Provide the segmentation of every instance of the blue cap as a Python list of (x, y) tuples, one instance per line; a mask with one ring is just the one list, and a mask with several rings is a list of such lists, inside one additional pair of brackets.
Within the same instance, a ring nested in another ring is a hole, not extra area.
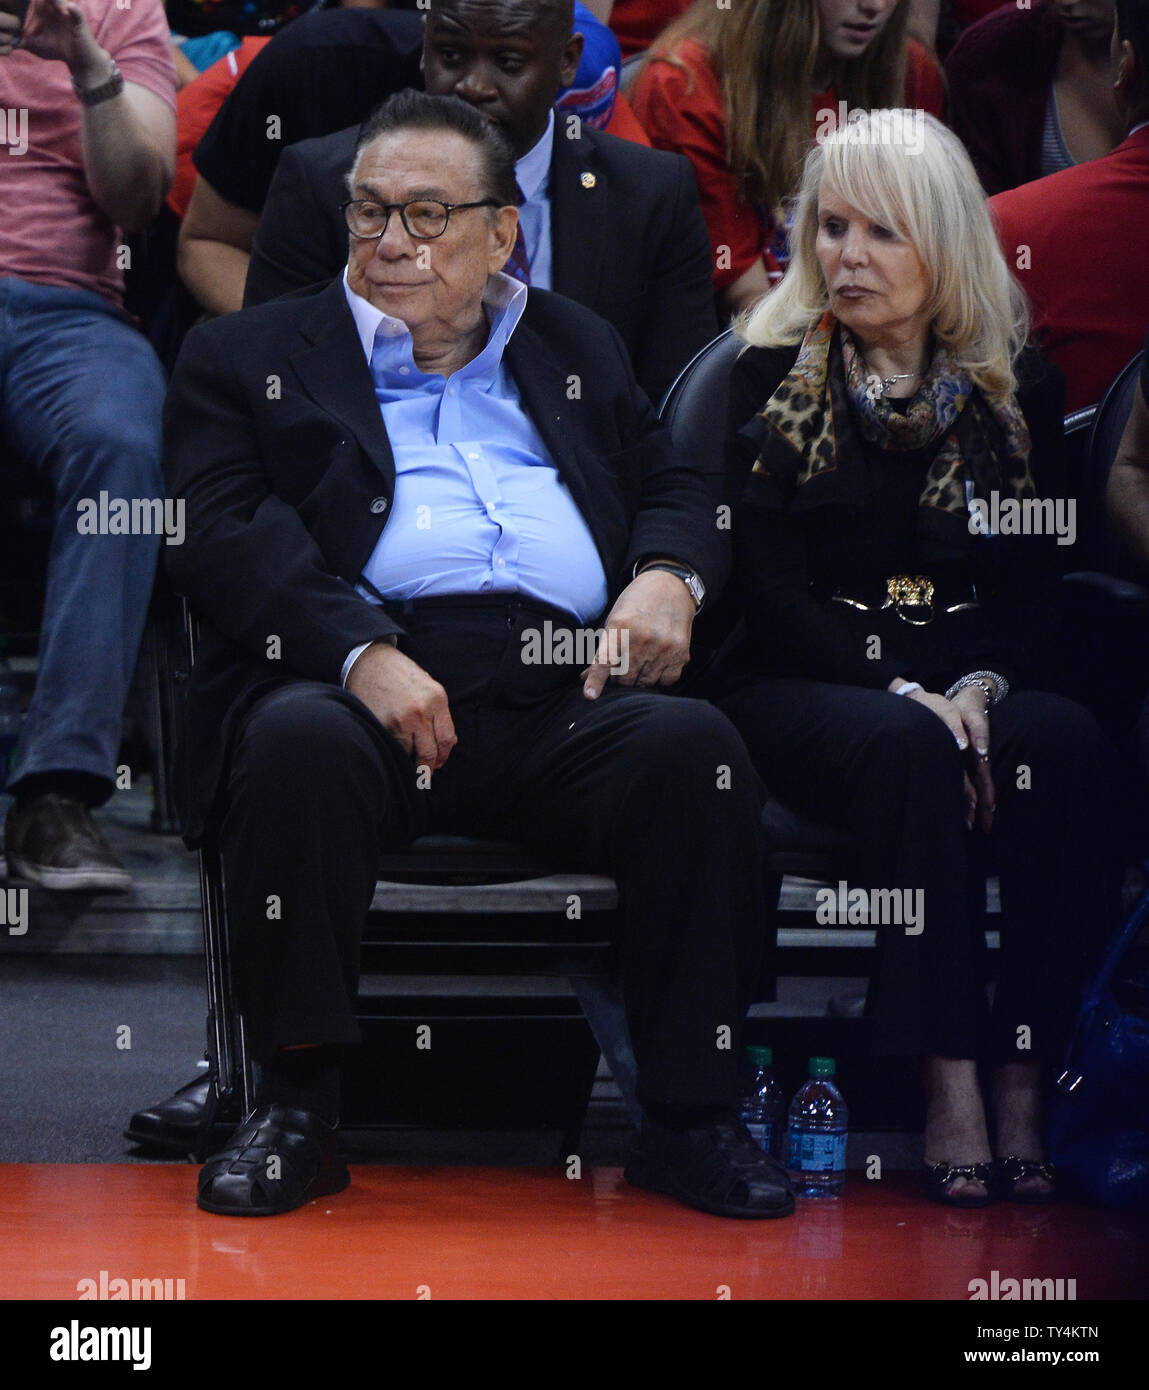
[(612, 31), (576, 0), (574, 7), (574, 31), (584, 35), (583, 53), (573, 84), (562, 93), (555, 103), (555, 110), (561, 114), (576, 113), (584, 123), (595, 129), (602, 129), (609, 123), (618, 91), (621, 54), (619, 43)]

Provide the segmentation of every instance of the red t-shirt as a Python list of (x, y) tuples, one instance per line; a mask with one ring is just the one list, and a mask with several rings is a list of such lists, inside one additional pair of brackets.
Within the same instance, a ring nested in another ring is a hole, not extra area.
[(242, 74), (271, 38), (267, 37), (244, 37), (239, 48), (231, 51), (209, 67), (180, 91), (178, 101), (177, 164), (175, 178), (167, 199), (168, 206), (182, 220), (189, 205), (197, 177), (192, 155), (223, 102), (234, 88)]
[(1143, 230), (1149, 223), (1149, 125), (1130, 135), (1109, 154), (993, 196), (988, 203), (1006, 259), (1030, 300), (1036, 344), (1066, 376), (1066, 410), (1072, 411), (1097, 403), (1123, 366), (1141, 349), (1149, 319), (1149, 263)]
[[(716, 292), (735, 282), (761, 257), (773, 279), (779, 276), (786, 262), (785, 238), (772, 219), (738, 196), (737, 181), (727, 164), (724, 106), (719, 79), (704, 47), (695, 40), (685, 40), (676, 51), (687, 70), (662, 61), (646, 61), (630, 98), (635, 113), (655, 147), (682, 153), (691, 160), (715, 256), (714, 288)], [(924, 48), (910, 39), (907, 58), (906, 106), (944, 117), (945, 89), (939, 68)], [(826, 108), (837, 111), (838, 95), (834, 90), (813, 96), (811, 104), (811, 136), (819, 124), (818, 113)]]
[(667, 26), (687, 9), (692, 0), (615, 0), (608, 25), (618, 38), (624, 60), (648, 48)]
[(638, 120), (626, 96), (621, 91), (616, 94), (614, 106), (610, 120), (605, 128), (607, 133), (647, 147), (651, 147), (651, 142)]
[[(64, 61), (43, 59), (19, 49), (0, 61), (0, 111), (7, 113), (8, 138), (0, 156), (0, 275), (94, 292), (118, 304), (123, 298), (123, 271), (116, 264), (121, 235), (96, 204), (86, 184), (81, 143), (81, 108)], [(77, 0), (97, 43), (117, 62), (126, 82), (143, 86), (176, 108), (176, 81), (169, 30), (161, 0), (136, 0), (122, 8), (113, 0)], [(18, 154), (20, 130), (12, 131), (12, 119), (23, 114), (28, 149)]]

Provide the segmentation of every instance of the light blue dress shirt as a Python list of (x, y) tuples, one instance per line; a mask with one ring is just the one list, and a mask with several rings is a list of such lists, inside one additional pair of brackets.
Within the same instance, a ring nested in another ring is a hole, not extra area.
[[(528, 288), (503, 273), (491, 277), (483, 300), (491, 331), (482, 352), (449, 377), (422, 374), (414, 362), (411, 336), (403, 321), (386, 315), (350, 289), (344, 271), (344, 290), (375, 382), (376, 394), (395, 460), (396, 485), (390, 516), (362, 574), (383, 596), (402, 600), (463, 593), (523, 594), (568, 611), (581, 623), (601, 615), (609, 595), (605, 572), (589, 528), (561, 478), (541, 436), (522, 407), (518, 390), (503, 359), (505, 347), (525, 308)], [(343, 670), (344, 681), (363, 646), (350, 653)]]
[(552, 260), (551, 237), (551, 212), (549, 200), (549, 179), (553, 142), (555, 111), (551, 109), (546, 130), (541, 138), (515, 165), (516, 179), (524, 200), (518, 209), (530, 270), (530, 284), (537, 288), (550, 289)]

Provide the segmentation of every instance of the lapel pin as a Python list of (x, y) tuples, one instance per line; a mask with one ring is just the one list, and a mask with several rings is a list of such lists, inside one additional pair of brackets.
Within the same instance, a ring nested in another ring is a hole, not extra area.
[(584, 171), (580, 176), (580, 184), (585, 189), (592, 189), (596, 186), (597, 180), (595, 175), (588, 171)]

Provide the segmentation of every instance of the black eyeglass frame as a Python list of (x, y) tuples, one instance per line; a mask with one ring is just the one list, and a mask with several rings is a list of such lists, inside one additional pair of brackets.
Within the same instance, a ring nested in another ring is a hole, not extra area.
[[(398, 209), (405, 232), (414, 240), (427, 241), (437, 239), (445, 234), (450, 224), (450, 215), (456, 210), (483, 207), (502, 207), (504, 203), (491, 198), (478, 201), (450, 204), (437, 199), (415, 198), (402, 203), (382, 203), (372, 199), (350, 199), (340, 205), (349, 233), (359, 240), (379, 240), (386, 234), (392, 213)], [(433, 203), (445, 210), (445, 222), (441, 231), (430, 235), (413, 232), (407, 220), (407, 207), (423, 203)], [(365, 236), (356, 232), (351, 228), (347, 210), (352, 206), (365, 203), (381, 208), (387, 214), (382, 229), (374, 235)]]

